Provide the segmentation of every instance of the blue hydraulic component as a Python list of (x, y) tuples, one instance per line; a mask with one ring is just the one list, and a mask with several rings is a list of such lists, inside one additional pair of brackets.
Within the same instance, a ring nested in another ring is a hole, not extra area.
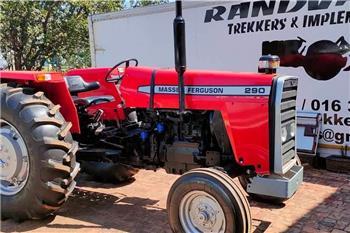
[(165, 130), (165, 125), (163, 123), (159, 122), (160, 123), (157, 123), (156, 127), (159, 134), (163, 133)]
[(141, 131), (140, 136), (141, 139), (144, 143), (146, 141), (149, 135), (149, 132), (147, 131)]

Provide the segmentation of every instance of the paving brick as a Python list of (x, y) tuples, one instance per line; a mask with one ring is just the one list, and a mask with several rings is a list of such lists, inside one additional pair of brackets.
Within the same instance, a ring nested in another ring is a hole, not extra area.
[[(156, 172), (150, 171), (140, 171), (136, 176), (136, 180), (129, 184), (102, 184), (88, 180), (84, 174), (80, 175), (77, 188), (62, 209), (58, 211), (56, 216), (46, 220), (36, 221), (26, 221), (20, 224), (11, 220), (1, 221), (1, 231), (8, 232), (21, 232), (25, 231), (38, 232), (72, 232), (77, 233), (96, 232), (151, 232), (171, 232), (167, 221), (166, 202), (168, 190), (178, 176), (167, 174), (162, 170)], [(339, 233), (350, 232), (350, 174), (338, 174), (322, 170), (312, 169), (306, 166), (304, 181), (299, 191), (283, 205), (275, 205), (257, 202), (250, 199), (254, 233), (300, 233), (319, 233), (324, 232)]]
[(341, 221), (337, 221), (336, 225), (335, 226), (336, 229), (344, 230), (350, 223), (348, 222)]
[(334, 229), (334, 231), (333, 229), (331, 233), (346, 233), (346, 232), (339, 229)]

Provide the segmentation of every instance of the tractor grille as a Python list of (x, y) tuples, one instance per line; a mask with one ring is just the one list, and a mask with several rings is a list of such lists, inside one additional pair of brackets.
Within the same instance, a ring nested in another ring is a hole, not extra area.
[(296, 147), (296, 104), (298, 80), (294, 77), (286, 76), (275, 78), (273, 86), (273, 92), (271, 98), (271, 123), (274, 123), (274, 127), (271, 128), (271, 148), (274, 148), (272, 157), (273, 161), (273, 172), (279, 174), (283, 174), (289, 170), (295, 163)]
[[(281, 118), (281, 127), (286, 127), (288, 135), (286, 141), (282, 143), (282, 162), (283, 166), (289, 162), (289, 161), (295, 157), (296, 151), (295, 152), (296, 138), (295, 136), (296, 132), (296, 108), (297, 86), (297, 79), (287, 79), (284, 83), (280, 108)], [(290, 132), (294, 131), (294, 134)]]

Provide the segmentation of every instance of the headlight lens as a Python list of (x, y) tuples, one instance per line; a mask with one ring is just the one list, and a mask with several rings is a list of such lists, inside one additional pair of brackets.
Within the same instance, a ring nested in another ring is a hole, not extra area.
[(288, 134), (288, 132), (286, 126), (285, 126), (281, 128), (281, 137), (282, 143), (286, 142)]
[(295, 123), (294, 122), (290, 124), (289, 127), (289, 131), (290, 137), (294, 137), (295, 135)]
[(296, 132), (295, 123), (296, 122), (292, 122), (292, 123), (282, 126), (281, 131), (281, 139), (282, 143), (284, 143), (288, 140), (289, 140), (294, 137), (295, 137)]

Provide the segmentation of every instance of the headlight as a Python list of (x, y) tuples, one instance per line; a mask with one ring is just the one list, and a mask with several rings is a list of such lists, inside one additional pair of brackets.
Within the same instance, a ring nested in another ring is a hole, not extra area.
[(286, 126), (285, 126), (281, 128), (281, 137), (282, 143), (286, 142), (288, 136), (288, 132)]
[(295, 123), (294, 122), (290, 124), (289, 127), (289, 133), (291, 138), (295, 136)]

